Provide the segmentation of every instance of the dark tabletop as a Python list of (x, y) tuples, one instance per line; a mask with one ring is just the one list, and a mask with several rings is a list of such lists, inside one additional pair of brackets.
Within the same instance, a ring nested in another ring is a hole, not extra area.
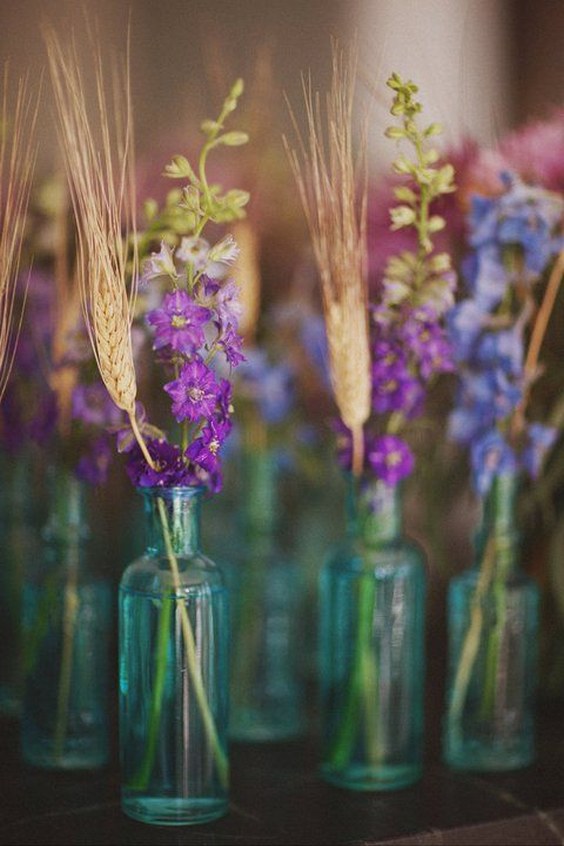
[(92, 844), (96, 846), (138, 844), (263, 844), (358, 844), (481, 844), (564, 844), (564, 705), (555, 703), (540, 708), (538, 738), (539, 753), (537, 762), (526, 770), (500, 775), (467, 775), (451, 773), (439, 762), (438, 743), (431, 733), (424, 776), (419, 785), (390, 794), (362, 794), (338, 789), (322, 782), (316, 774), (316, 745), (313, 739), (288, 743), (232, 745), (232, 795), (229, 815), (216, 822), (196, 827), (171, 828), (148, 826), (128, 819), (121, 812), (119, 802), (119, 774), (115, 762), (105, 771), (79, 774), (47, 773), (24, 766), (19, 759), (17, 722), (0, 721), (0, 844)]

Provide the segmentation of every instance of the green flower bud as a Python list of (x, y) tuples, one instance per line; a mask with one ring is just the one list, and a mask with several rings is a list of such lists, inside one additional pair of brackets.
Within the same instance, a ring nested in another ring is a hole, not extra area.
[(147, 199), (144, 203), (143, 208), (146, 221), (149, 222), (157, 215), (158, 211), (158, 203), (153, 199)]
[(385, 136), (391, 139), (398, 140), (404, 138), (406, 134), (404, 130), (400, 127), (393, 127), (393, 126), (386, 129), (384, 133)]
[(443, 129), (441, 124), (437, 123), (433, 123), (425, 129), (423, 133), (425, 137), (429, 137), (437, 135), (442, 133)]
[(249, 137), (248, 133), (239, 131), (231, 131), (217, 138), (215, 142), (216, 146), (222, 144), (228, 146), (241, 146), (245, 144), (249, 141)]
[(242, 78), (238, 78), (233, 85), (230, 91), (230, 97), (237, 99), (241, 96), (244, 90), (244, 82)]
[(417, 195), (411, 189), (406, 186), (399, 186), (394, 188), (394, 194), (396, 198), (403, 203), (414, 204), (417, 202)]
[(394, 230), (412, 225), (415, 221), (416, 217), (414, 210), (408, 206), (404, 205), (390, 209), (390, 215), (392, 222), (391, 229)]
[(431, 233), (435, 233), (443, 229), (446, 224), (444, 218), (438, 215), (434, 215), (429, 218), (428, 224), (428, 231)]
[(222, 128), (221, 124), (216, 121), (212, 120), (204, 120), (200, 127), (202, 132), (207, 135), (210, 136), (216, 133)]
[(188, 178), (192, 181), (196, 180), (195, 174), (186, 158), (181, 155), (176, 155), (168, 165), (166, 165), (163, 175), (170, 178)]

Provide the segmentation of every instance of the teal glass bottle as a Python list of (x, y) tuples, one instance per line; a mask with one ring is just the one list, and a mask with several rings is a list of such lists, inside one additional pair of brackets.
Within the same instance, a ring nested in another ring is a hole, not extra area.
[(36, 552), (34, 548), (35, 531), (34, 520), (34, 501), (31, 488), (30, 455), (24, 451), (22, 455), (12, 456), (3, 453), (0, 470), (2, 482), (0, 486), (0, 714), (10, 717), (20, 716), (22, 689), (22, 592), (26, 564)]
[(534, 703), (536, 686), (539, 591), (536, 584), (519, 567), (519, 534), (517, 530), (515, 510), (519, 480), (513, 472), (495, 477), (484, 503), (481, 524), (475, 538), (475, 566), (452, 579), (448, 593), (448, 662), (446, 710), (443, 729), (443, 753), (445, 762), (456, 770), (501, 771), (524, 767), (534, 760)]
[(220, 569), (199, 550), (201, 488), (143, 488), (148, 543), (144, 554), (125, 570), (119, 589), (120, 750), (122, 773), (122, 808), (127, 815), (143, 822), (164, 825), (185, 825), (203, 823), (220, 817), (227, 812), (229, 774), (227, 744), (228, 696), (228, 615), (227, 590)]
[(355, 790), (394, 790), (414, 783), (421, 776), (423, 731), (425, 566), (421, 550), (404, 536), (402, 528), (402, 503), (399, 486), (389, 486), (380, 481), (351, 482), (348, 512), (348, 536), (328, 557), (321, 574), (320, 611), (321, 704), (322, 710), (322, 777), (338, 786)]
[(88, 528), (85, 486), (72, 473), (58, 467), (50, 479), (50, 513), (40, 539), (40, 554), (27, 564), (23, 593), (23, 696), (21, 734), (23, 759), (31, 765), (52, 769), (89, 769), (105, 766), (109, 757), (109, 723), (108, 702), (110, 641), (113, 624), (113, 596), (110, 582), (97, 569), (93, 560), (90, 533)]
[(231, 572), (233, 602), (232, 625), (230, 738), (240, 741), (279, 741), (296, 737), (304, 731), (302, 684), (299, 669), (300, 596), (301, 586), (296, 564), (290, 553), (281, 548), (279, 493), (280, 476), (277, 458), (272, 449), (259, 446), (253, 450), (245, 449), (241, 455), (240, 476), (242, 493), (240, 511), (240, 543)]

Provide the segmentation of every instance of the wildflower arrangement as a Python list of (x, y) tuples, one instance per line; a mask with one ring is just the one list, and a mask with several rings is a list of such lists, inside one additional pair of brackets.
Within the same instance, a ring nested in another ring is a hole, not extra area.
[[(468, 242), (471, 250), (463, 265), (468, 295), (453, 308), (449, 317), (451, 342), (459, 373), (456, 403), (449, 422), (450, 436), (470, 449), (474, 488), (482, 495), (487, 493), (496, 474), (523, 470), (534, 479), (538, 477), (544, 458), (556, 438), (556, 427), (526, 418), (527, 403), (534, 384), (542, 373), (537, 357), (560, 283), (562, 259), (558, 259), (546, 289), (543, 303), (537, 314), (536, 292), (545, 272), (563, 247), (562, 228), (564, 216), (564, 201), (561, 196), (540, 187), (528, 185), (507, 171), (503, 176), (505, 192), (493, 198), (474, 196), (468, 220)], [(529, 326), (536, 312), (537, 316), (532, 333)]]
[[(368, 303), (364, 258), (359, 262), (363, 290), (357, 301), (369, 316), (363, 358), (354, 351), (350, 358), (365, 387), (362, 435), (362, 459), (359, 463), (354, 430), (343, 413), (344, 407), (337, 399), (342, 418), (335, 425), (339, 441), (338, 460), (344, 469), (379, 479), (393, 487), (412, 472), (416, 460), (404, 434), (410, 423), (422, 414), (427, 390), (432, 379), (453, 369), (452, 353), (443, 323), (444, 316), (454, 302), (455, 274), (448, 254), (434, 249), (433, 236), (445, 226), (444, 218), (432, 212), (432, 203), (454, 190), (454, 170), (450, 164), (438, 164), (439, 154), (427, 141), (441, 130), (436, 123), (420, 129), (416, 120), (422, 105), (416, 100), (417, 86), (394, 73), (387, 82), (394, 94), (392, 114), (402, 122), (385, 130), (389, 138), (408, 142), (415, 152), (412, 159), (401, 153), (393, 163), (394, 170), (403, 180), (393, 190), (398, 203), (390, 212), (392, 230), (412, 230), (417, 245), (414, 250), (407, 249), (388, 259), (374, 302)], [(335, 238), (328, 226), (339, 226), (326, 216), (314, 236), (331, 255)], [(329, 259), (321, 254), (318, 245), (316, 254), (320, 270), (329, 280), (323, 287), (335, 285)], [(315, 221), (315, 208), (305, 189), (305, 180), (301, 177), (302, 197), (309, 219)], [(333, 386), (343, 381), (335, 366), (340, 350), (330, 357)], [(324, 184), (323, 180), (316, 181), (315, 145), (312, 141), (310, 174), (313, 184)], [(358, 229), (358, 250), (363, 256), (365, 250), (364, 227), (363, 223)], [(326, 295), (325, 300), (325, 317), (338, 313)], [(336, 334), (330, 317), (326, 322), (330, 350), (332, 335)], [(351, 286), (351, 279), (342, 273), (342, 284), (345, 291)], [(296, 158), (293, 168), (300, 178)], [(361, 370), (366, 365), (368, 380)], [(351, 191), (351, 203), (355, 197), (354, 187)]]
[[(244, 86), (240, 79), (233, 85), (217, 119), (202, 122), (204, 138), (196, 172), (184, 156), (175, 156), (165, 169), (165, 176), (185, 184), (169, 193), (161, 210), (151, 200), (145, 204), (146, 228), (138, 233), (133, 227), (134, 198), (131, 181), (131, 112), (122, 139), (122, 181), (108, 141), (103, 150), (103, 167), (97, 170), (92, 165), (94, 140), (90, 128), (81, 124), (68, 80), (79, 72), (53, 39), (50, 46), (51, 64), (60, 113), (71, 191), (78, 228), (80, 266), (79, 270), (83, 307), (100, 375), (114, 404), (126, 413), (129, 423), (116, 427), (118, 450), (128, 455), (127, 472), (136, 486), (161, 487), (204, 485), (214, 492), (221, 488), (220, 448), (231, 428), (231, 384), (212, 367), (220, 355), (231, 368), (243, 361), (238, 324), (238, 286), (225, 275), (239, 254), (234, 238), (228, 235), (212, 246), (202, 236), (207, 223), (221, 224), (242, 218), (249, 194), (234, 188), (223, 193), (219, 185), (209, 184), (205, 169), (209, 152), (222, 146), (237, 146), (247, 142), (246, 133), (224, 130), (224, 122), (235, 108)], [(137, 387), (131, 332), (138, 285), (142, 295), (149, 286), (151, 299), (161, 300), (144, 315), (153, 335), (152, 347), (167, 376), (163, 388), (170, 400), (172, 416), (178, 425), (178, 443), (169, 439), (161, 428), (149, 423), (144, 407), (136, 401)], [(109, 185), (112, 215), (104, 210), (104, 193)], [(160, 251), (151, 253), (149, 247), (160, 240)], [(123, 232), (124, 221), (129, 223), (129, 234)]]

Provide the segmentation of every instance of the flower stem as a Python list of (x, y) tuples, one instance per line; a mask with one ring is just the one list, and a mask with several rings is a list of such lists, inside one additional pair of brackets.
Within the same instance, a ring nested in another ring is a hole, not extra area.
[(155, 669), (155, 677), (149, 719), (148, 737), (144, 755), (138, 774), (131, 781), (129, 786), (136, 789), (145, 789), (148, 785), (155, 758), (162, 708), (166, 676), (170, 622), (173, 602), (170, 597), (163, 597), (159, 617), (156, 652)]
[(178, 607), (185, 646), (187, 664), (193, 686), (195, 696), (215, 759), (219, 777), (222, 785), (227, 788), (229, 777), (229, 766), (227, 756), (220, 743), (214, 718), (209, 706), (198, 660), (198, 652), (191, 623), (188, 614), (184, 598), (180, 596), (181, 587), (178, 563), (172, 545), (165, 504), (162, 498), (158, 498), (158, 505), (167, 555), (170, 565), (176, 594), (175, 599), (179, 603)]
[(372, 765), (376, 765), (380, 760), (377, 728), (378, 716), (377, 710), (378, 702), (377, 690), (378, 684), (378, 676), (374, 651), (371, 643), (376, 587), (372, 573), (365, 573), (359, 582), (358, 609), (358, 618), (351, 672), (348, 678), (346, 702), (336, 739), (330, 754), (331, 763), (337, 768), (342, 767), (350, 762), (359, 731), (358, 718), (362, 705), (365, 719), (363, 734), (365, 735), (367, 758)]
[(486, 545), (478, 580), (471, 603), (471, 613), (470, 622), (460, 655), (449, 705), (448, 716), (448, 722), (455, 731), (460, 732), (460, 722), (467, 695), (472, 673), (479, 649), (483, 624), (483, 616), (482, 603), (491, 583), (496, 559), (496, 540), (494, 536), (490, 536)]
[(128, 414), (133, 433), (145, 459), (150, 468), (154, 470), (157, 469), (154, 461), (150, 455), (147, 447), (139, 429), (134, 412), (130, 411)]
[(67, 567), (68, 578), (65, 586), (64, 597), (63, 624), (63, 643), (57, 702), (56, 722), (54, 736), (54, 751), (56, 759), (62, 757), (68, 728), (69, 707), (71, 688), (76, 627), (80, 603), (77, 584), (78, 580), (78, 537), (73, 537), (69, 544)]

